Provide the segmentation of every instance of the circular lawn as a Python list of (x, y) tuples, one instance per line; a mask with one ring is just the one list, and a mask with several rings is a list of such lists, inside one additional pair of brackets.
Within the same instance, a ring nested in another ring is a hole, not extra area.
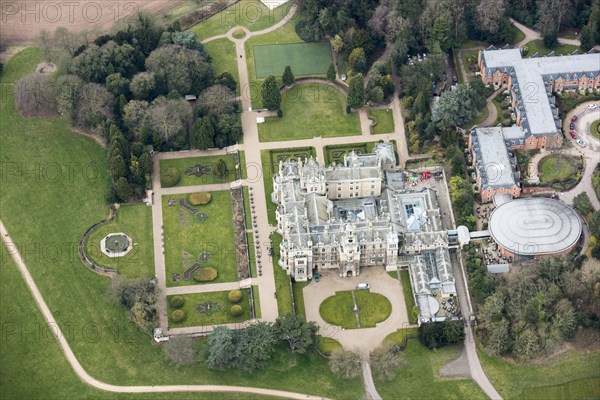
[[(385, 296), (375, 293), (371, 293), (369, 290), (338, 291), (334, 296), (330, 296), (321, 303), (319, 311), (322, 318), (328, 323), (348, 329), (375, 327), (377, 323), (384, 321), (390, 316), (392, 307), (390, 302)], [(353, 291), (356, 300), (357, 312), (354, 311), (355, 304), (352, 295)], [(356, 316), (358, 312), (358, 323)]]
[(565, 180), (574, 177), (582, 165), (581, 158), (562, 155), (552, 155), (543, 158), (538, 165), (538, 173), (541, 183), (549, 182), (553, 182)]

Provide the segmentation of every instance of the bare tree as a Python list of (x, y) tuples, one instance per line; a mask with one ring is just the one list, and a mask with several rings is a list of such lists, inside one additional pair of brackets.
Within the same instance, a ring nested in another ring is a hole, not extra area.
[(163, 345), (163, 349), (165, 356), (170, 363), (177, 366), (183, 366), (192, 364), (196, 359), (197, 352), (194, 341), (191, 337), (183, 336), (173, 336)]
[(330, 367), (332, 372), (341, 378), (346, 379), (350, 379), (355, 378), (361, 375), (361, 365), (360, 356), (356, 353), (350, 351), (346, 351), (341, 349), (338, 349), (333, 352), (329, 361)]
[(480, 4), (477, 7), (477, 19), (480, 25), (481, 29), (491, 33), (495, 33), (499, 30), (502, 18), (504, 14), (504, 0), (481, 0)]
[(104, 86), (94, 83), (89, 83), (82, 86), (79, 94), (76, 115), (76, 122), (78, 126), (85, 128), (89, 128), (93, 127), (100, 122), (105, 119), (111, 118), (114, 104), (114, 97)]
[(210, 114), (213, 115), (226, 114), (234, 111), (235, 94), (228, 88), (222, 85), (213, 85), (204, 90), (200, 95), (196, 103), (204, 115)]
[(154, 101), (150, 108), (151, 115), (150, 120), (151, 128), (161, 136), (167, 142), (172, 141), (179, 132), (186, 131), (192, 114), (190, 105), (184, 99), (169, 99), (161, 97)]
[(54, 35), (54, 39), (57, 45), (64, 50), (72, 57), (75, 53), (85, 42), (84, 37), (80, 34), (70, 32), (66, 27), (60, 27), (55, 30)]
[(399, 345), (394, 343), (384, 343), (373, 351), (370, 356), (371, 366), (375, 379), (380, 380), (390, 380), (394, 378), (397, 368), (401, 365), (403, 361)]
[(39, 34), (36, 42), (40, 50), (41, 50), (44, 61), (50, 62), (54, 61), (53, 56), (53, 51), (54, 49), (50, 33), (46, 29), (42, 29)]
[(53, 84), (51, 76), (37, 73), (32, 73), (25, 76), (18, 81), (15, 90), (15, 105), (22, 115), (28, 117), (48, 117), (54, 114), (56, 105), (55, 101)]

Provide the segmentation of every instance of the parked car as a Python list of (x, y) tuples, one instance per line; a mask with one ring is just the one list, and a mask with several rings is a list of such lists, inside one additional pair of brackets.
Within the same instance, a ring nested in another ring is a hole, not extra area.
[(574, 139), (578, 138), (577, 137), (576, 131), (572, 130), (569, 132), (571, 137)]
[(572, 117), (571, 122), (576, 122), (578, 117), (576, 116), (578, 115), (576, 115)]
[(587, 108), (591, 110), (597, 108), (598, 106), (599, 105), (594, 103), (589, 105), (588, 106)]
[(319, 275), (318, 271), (315, 271), (313, 275), (314, 280), (315, 282), (319, 282)]
[(575, 129), (575, 125), (572, 121), (570, 124), (570, 128), (571, 130)]
[(586, 143), (580, 139), (579, 139), (575, 142), (578, 142), (576, 143), (580, 145), (580, 146), (585, 148), (586, 147)]
[(370, 288), (370, 284), (368, 283), (360, 283), (357, 285), (357, 289), (368, 289)]

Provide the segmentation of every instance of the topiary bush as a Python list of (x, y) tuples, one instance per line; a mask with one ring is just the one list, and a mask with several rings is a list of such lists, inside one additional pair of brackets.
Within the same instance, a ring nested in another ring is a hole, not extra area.
[(242, 306), (236, 304), (236, 305), (231, 306), (230, 311), (231, 316), (236, 317), (238, 317), (242, 315), (243, 314), (243, 310)]
[(180, 180), (180, 171), (173, 167), (169, 167), (161, 171), (160, 175), (161, 187), (170, 187), (174, 186), (178, 184)]
[(210, 192), (195, 192), (197, 193), (192, 193), (188, 195), (188, 200), (191, 205), (196, 206), (205, 205), (211, 202), (212, 197)]
[(171, 320), (176, 323), (178, 323), (184, 321), (186, 317), (186, 313), (183, 310), (179, 309), (174, 311), (171, 314)]
[(194, 281), (195, 280), (199, 282), (205, 282), (212, 281), (216, 279), (218, 274), (217, 270), (211, 267), (201, 267), (203, 268), (198, 268), (193, 274)]
[(228, 298), (229, 302), (234, 303), (238, 303), (242, 300), (243, 296), (242, 292), (239, 290), (231, 290), (228, 294)]
[(183, 297), (178, 295), (176, 296), (175, 296), (170, 299), (170, 303), (171, 307), (176, 308), (180, 308), (184, 305), (185, 301)]

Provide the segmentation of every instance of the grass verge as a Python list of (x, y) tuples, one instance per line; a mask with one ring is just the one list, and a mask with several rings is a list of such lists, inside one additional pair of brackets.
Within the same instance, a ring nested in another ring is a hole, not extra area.
[(389, 108), (384, 110), (369, 110), (369, 116), (374, 117), (378, 124), (372, 127), (372, 134), (379, 134), (394, 133), (394, 121), (393, 114)]
[(403, 291), (403, 294), (407, 310), (408, 319), (411, 324), (417, 324), (417, 313), (414, 312), (415, 308), (415, 304), (413, 296), (412, 287), (408, 270), (402, 270), (404, 271), (399, 271), (400, 279)]

